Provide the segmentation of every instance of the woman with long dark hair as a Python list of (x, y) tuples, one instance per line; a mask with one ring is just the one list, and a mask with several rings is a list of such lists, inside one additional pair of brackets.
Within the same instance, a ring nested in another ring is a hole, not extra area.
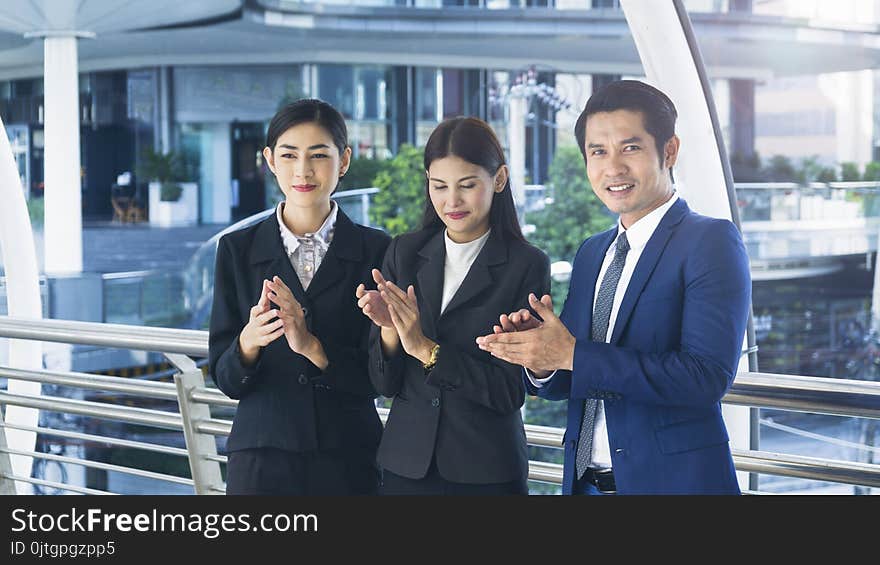
[(464, 117), (445, 120), (432, 133), (425, 148), (426, 198), (423, 229), (395, 238), (386, 252), (381, 271), (373, 270), (376, 292), (359, 285), (356, 294), (364, 314), (373, 321), (370, 348), (370, 375), (377, 392), (393, 400), (377, 457), (384, 472), (382, 494), (527, 494), (528, 457), (520, 410), (526, 396), (520, 367), (493, 358), (476, 347), (475, 338), (491, 331), (498, 312), (508, 312), (527, 307), (529, 292), (541, 295), (550, 291), (548, 256), (526, 242), (519, 227), (503, 151), (492, 129), (482, 120)]
[(374, 404), (375, 393), (367, 373), (367, 338), (371, 324), (362, 316), (351, 290), (380, 263), (390, 238), (385, 233), (353, 223), (330, 197), (348, 168), (351, 156), (344, 119), (330, 104), (307, 98), (282, 107), (270, 123), (263, 155), (285, 198), (269, 219), (222, 237), (218, 246), (209, 346), (210, 372), (221, 391), (240, 401), (228, 441), (227, 494), (375, 494), (379, 478), (374, 458), (382, 428)]

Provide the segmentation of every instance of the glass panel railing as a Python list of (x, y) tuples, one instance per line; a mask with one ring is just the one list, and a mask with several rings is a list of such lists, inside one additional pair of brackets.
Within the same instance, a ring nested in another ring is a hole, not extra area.
[(175, 272), (138, 271), (138, 272), (105, 274), (102, 278), (104, 313), (103, 320), (107, 323), (169, 327), (178, 327), (186, 321), (188, 314), (184, 297), (184, 280), (182, 272)]
[(877, 233), (880, 226), (880, 182), (839, 182), (802, 185), (794, 183), (759, 183), (737, 184), (737, 197), (746, 245), (753, 261), (831, 258), (871, 253), (877, 251)]
[[(830, 183), (772, 183), (736, 184), (736, 192), (744, 238), (752, 264), (754, 324), (758, 349), (758, 368), (763, 372), (874, 381), (880, 376), (880, 345), (872, 317), (875, 261), (880, 224), (880, 182), (834, 182)], [(758, 418), (760, 450), (865, 463), (878, 460), (877, 421), (864, 418), (829, 416), (760, 408)], [(830, 494), (867, 493), (871, 489), (792, 478), (760, 476), (759, 490), (783, 493), (801, 492)]]

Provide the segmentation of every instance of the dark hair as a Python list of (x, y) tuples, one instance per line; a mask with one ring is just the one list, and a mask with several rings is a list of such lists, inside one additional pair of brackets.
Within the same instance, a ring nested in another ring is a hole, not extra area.
[[(506, 164), (503, 149), (491, 127), (483, 120), (472, 117), (456, 117), (444, 120), (432, 132), (426, 144), (424, 152), (424, 167), (427, 172), (433, 161), (453, 155), (482, 168), (491, 175), (495, 175), (501, 166)], [(505, 238), (525, 240), (519, 224), (508, 175), (504, 190), (494, 193), (489, 215), (489, 223), (492, 228), (500, 231)], [(445, 226), (435, 211), (430, 198), (428, 181), (426, 177), (425, 184), (426, 201), (422, 224), (423, 229)]]
[(586, 163), (585, 133), (587, 120), (592, 114), (622, 110), (636, 111), (641, 113), (645, 130), (654, 138), (661, 166), (664, 161), (664, 148), (667, 141), (675, 134), (676, 109), (670, 98), (658, 89), (640, 81), (632, 80), (619, 80), (603, 86), (594, 92), (587, 102), (575, 125), (574, 132), (581, 152)]
[(266, 145), (272, 152), (279, 137), (290, 128), (303, 123), (316, 123), (329, 133), (341, 155), (348, 145), (347, 134), (347, 128), (343, 116), (329, 103), (316, 99), (301, 99), (283, 106), (273, 117), (267, 130)]

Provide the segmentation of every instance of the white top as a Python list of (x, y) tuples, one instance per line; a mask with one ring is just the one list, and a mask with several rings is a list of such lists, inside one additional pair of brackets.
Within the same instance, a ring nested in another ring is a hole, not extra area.
[[(615, 292), (605, 343), (609, 342), (613, 333), (618, 312), (627, 288), (639, 259), (647, 244), (662, 219), (678, 198), (678, 194), (675, 191), (668, 201), (633, 224), (629, 229), (624, 229), (618, 219), (618, 236), (625, 231), (630, 248)], [(597, 469), (611, 469), (611, 456), (603, 401), (599, 400), (595, 422), (590, 467)], [(617, 237), (607, 251), (595, 285), (593, 301), (594, 310), (601, 282), (614, 257)], [(554, 376), (555, 372), (544, 379), (536, 379), (530, 372), (526, 371), (529, 378), (536, 387), (541, 387)]]
[(470, 242), (464, 243), (457, 243), (449, 238), (448, 231), (444, 232), (446, 255), (444, 273), (443, 292), (440, 313), (443, 313), (462, 283), (474, 261), (484, 246), (491, 232), (491, 228), (486, 234)]
[(308, 289), (309, 285), (320, 265), (333, 239), (338, 212), (338, 204), (331, 199), (331, 211), (317, 232), (298, 235), (293, 233), (285, 224), (283, 220), (283, 212), (284, 202), (279, 203), (276, 212), (283, 246), (292, 266), (298, 277), (304, 290)]

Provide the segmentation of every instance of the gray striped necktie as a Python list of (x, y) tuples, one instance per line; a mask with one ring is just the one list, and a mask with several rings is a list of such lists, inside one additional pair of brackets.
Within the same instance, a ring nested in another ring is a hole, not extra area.
[[(592, 317), (591, 340), (598, 342), (605, 342), (610, 321), (610, 317), (617, 287), (626, 259), (627, 253), (630, 249), (625, 231), (618, 236), (614, 257), (602, 280), (597, 297)], [(584, 408), (576, 454), (576, 466), (577, 478), (580, 478), (588, 467), (591, 460), (593, 433), (598, 404), (596, 399), (589, 398), (584, 401)]]

